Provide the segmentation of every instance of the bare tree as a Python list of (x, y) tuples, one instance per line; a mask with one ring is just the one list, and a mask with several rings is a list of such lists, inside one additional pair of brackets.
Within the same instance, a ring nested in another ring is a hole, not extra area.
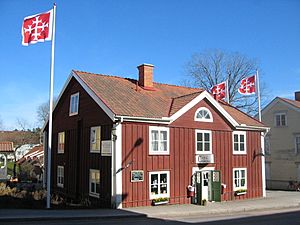
[[(183, 84), (190, 86), (204, 88), (202, 89), (209, 90), (214, 85), (222, 82), (228, 79), (229, 93), (229, 100), (231, 104), (247, 113), (252, 114), (257, 113), (257, 107), (258, 107), (256, 95), (245, 96), (238, 94), (238, 90), (241, 80), (246, 77), (255, 73), (258, 68), (257, 61), (249, 58), (239, 53), (226, 52), (219, 50), (208, 50), (201, 53), (194, 54), (191, 59), (186, 66), (186, 71), (187, 77), (183, 80)], [(261, 93), (264, 93), (264, 88), (261, 88)]]
[(4, 129), (3, 121), (0, 115), (0, 131), (3, 130), (4, 130)]
[[(49, 110), (50, 106), (49, 105), (49, 101), (45, 102), (39, 105), (37, 109), (37, 119), (40, 125), (41, 126), (42, 126), (48, 121), (49, 115)], [(53, 106), (54, 106), (57, 98), (55, 97), (54, 96), (53, 102)]]
[(41, 104), (40, 104), (37, 109), (37, 118), (40, 125), (42, 126), (47, 122), (49, 115), (49, 102), (45, 102)]

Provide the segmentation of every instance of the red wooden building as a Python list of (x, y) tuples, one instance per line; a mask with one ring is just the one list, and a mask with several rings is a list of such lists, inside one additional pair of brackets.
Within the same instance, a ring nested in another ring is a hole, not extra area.
[[(151, 205), (153, 199), (167, 198), (170, 204), (179, 204), (198, 203), (202, 200), (218, 201), (260, 197), (264, 195), (263, 136), (266, 128), (263, 124), (224, 102), (216, 100), (205, 90), (184, 87), (153, 82), (153, 65), (143, 64), (138, 67), (139, 73), (139, 80), (76, 71), (72, 71), (59, 97), (53, 113), (52, 177), (51, 184), (52, 192), (61, 193), (69, 199), (81, 200), (88, 199), (95, 205), (101, 207), (130, 207)], [(196, 196), (190, 198), (187, 191), (189, 185), (195, 187)]]

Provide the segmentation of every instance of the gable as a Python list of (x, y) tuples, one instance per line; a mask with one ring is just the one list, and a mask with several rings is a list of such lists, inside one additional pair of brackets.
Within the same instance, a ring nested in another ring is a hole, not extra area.
[[(53, 126), (53, 130), (56, 131), (68, 129), (73, 129), (78, 120), (85, 118), (85, 124), (89, 121), (93, 121), (104, 124), (108, 124), (112, 122), (110, 118), (86, 91), (77, 81), (73, 76), (67, 85), (59, 99), (56, 105), (55, 109), (53, 113), (53, 123), (56, 126)], [(71, 95), (79, 92), (79, 103), (78, 114), (74, 116), (69, 116), (70, 98)]]
[[(173, 122), (169, 125), (171, 126), (182, 127), (186, 127), (198, 129), (215, 130), (225, 130), (227, 131), (232, 130), (233, 127), (225, 118), (211, 103), (208, 99), (204, 98), (190, 109)], [(195, 114), (199, 108), (204, 107), (210, 111), (212, 115), (213, 121), (209, 122), (195, 121)]]

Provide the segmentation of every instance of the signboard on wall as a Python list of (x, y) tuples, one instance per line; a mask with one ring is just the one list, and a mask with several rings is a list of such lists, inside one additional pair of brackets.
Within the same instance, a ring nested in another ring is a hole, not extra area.
[(101, 142), (102, 146), (101, 147), (101, 155), (104, 156), (111, 156), (112, 154), (112, 141), (110, 140), (105, 140)]
[(136, 171), (131, 171), (131, 182), (139, 182), (144, 181), (144, 172), (141, 170), (134, 170)]
[(214, 155), (212, 154), (200, 154), (195, 156), (197, 165), (198, 164), (209, 163), (214, 163)]

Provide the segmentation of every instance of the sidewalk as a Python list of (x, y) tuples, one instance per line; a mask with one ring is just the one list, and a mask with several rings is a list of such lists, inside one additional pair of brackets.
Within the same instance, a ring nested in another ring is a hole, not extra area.
[(48, 220), (71, 219), (104, 219), (113, 218), (136, 217), (163, 217), (165, 216), (170, 217), (196, 215), (219, 214), (241, 212), (258, 210), (260, 211), (274, 209), (299, 208), (300, 211), (300, 192), (270, 191), (267, 192), (267, 197), (258, 199), (233, 201), (230, 202), (210, 203), (206, 206), (201, 206), (189, 204), (187, 205), (170, 205), (151, 207), (138, 207), (119, 210), (115, 209), (97, 209), (89, 210), (91, 209), (81, 210), (44, 210), (0, 209), (0, 222), (9, 221), (19, 221)]

